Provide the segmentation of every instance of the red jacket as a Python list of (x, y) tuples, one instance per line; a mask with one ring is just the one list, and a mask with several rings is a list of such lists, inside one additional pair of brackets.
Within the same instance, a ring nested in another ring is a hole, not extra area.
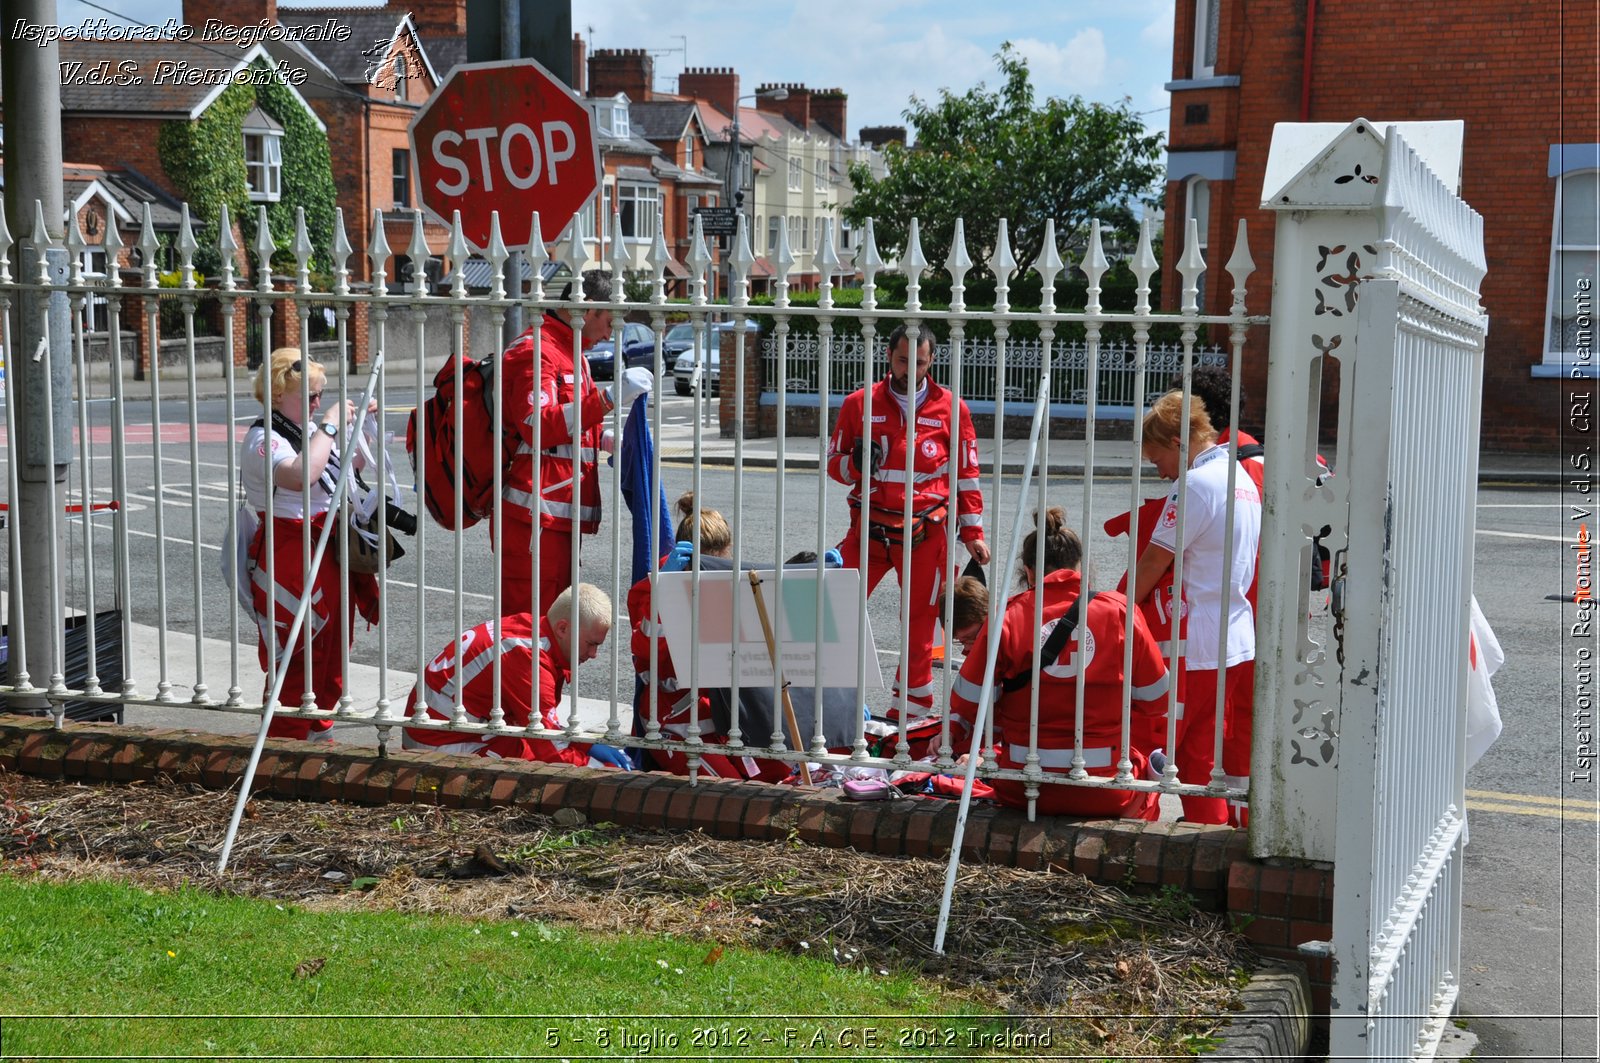
[[(610, 395), (595, 386), (583, 358), (575, 356), (573, 331), (567, 321), (547, 313), (541, 332), (541, 373), (536, 385), (533, 379), (533, 329), (527, 331), (503, 354), (504, 390), (504, 424), (508, 434), (515, 433), (517, 445), (503, 484), (507, 518), (533, 523), (534, 504), (532, 477), (535, 422), (539, 425), (542, 453), (538, 510), (541, 527), (570, 530), (577, 515), (582, 533), (591, 534), (598, 531), (602, 504), (595, 457), (604, 427), (603, 420), (613, 407)], [(580, 408), (582, 424), (582, 478), (578, 514), (573, 513), (573, 421)], [(575, 388), (575, 365), (581, 374), (581, 384)], [(575, 402), (575, 389), (582, 397)]]
[[(916, 411), (916, 449), (912, 503), (914, 514), (933, 509), (939, 522), (947, 518), (936, 510), (949, 499), (949, 463), (951, 459), (951, 425), (954, 401), (951, 392), (929, 379), (926, 398)], [(903, 522), (906, 484), (906, 423), (887, 378), (872, 385), (872, 437), (887, 455), (871, 479), (870, 520), (898, 528)], [(956, 513), (960, 540), (969, 542), (983, 538), (982, 499), (976, 437), (970, 412), (961, 402)], [(843, 401), (829, 448), (828, 474), (833, 479), (852, 488), (849, 497), (854, 519), (859, 517), (862, 473), (852, 459), (852, 451), (863, 432), (864, 389), (851, 393)], [(864, 461), (872, 446), (864, 446)]]
[[(532, 722), (533, 662), (537, 645), (539, 669), (539, 725), (551, 730), (563, 727), (558, 712), (563, 683), (570, 677), (563, 648), (558, 648), (548, 622), (541, 620), (535, 642), (532, 614), (520, 613), (502, 618), (498, 637), (493, 623), (487, 621), (461, 634), (461, 674), (467, 678), (460, 700), (470, 722), (488, 724), (494, 700), (493, 663), (497, 643), (501, 657), (500, 702), (506, 727), (526, 727)], [(419, 728), (406, 728), (407, 744), (425, 746), (440, 752), (585, 765), (589, 764), (589, 745), (556, 739), (479, 735)], [(457, 640), (453, 640), (432, 660), (423, 676), (428, 719), (447, 721), (453, 719), (457, 681)], [(407, 704), (407, 717), (415, 711), (417, 688), (413, 689)]]
[[(1040, 679), (1038, 742), (1042, 768), (1068, 772), (1075, 739), (1077, 665), (1074, 659), (1080, 638), (1087, 658), (1083, 750), (1086, 771), (1095, 775), (1114, 775), (1120, 748), (1123, 671), (1127, 602), (1120, 592), (1096, 592), (1078, 629), (1056, 660), (1045, 662)], [(1043, 630), (1034, 628), (1035, 590), (1026, 591), (1011, 598), (1004, 613), (995, 672), (996, 692), (1005, 678), (1029, 671), (1055, 620), (1063, 616), (1081, 593), (1081, 576), (1076, 570), (1057, 570), (1044, 578)], [(1167, 666), (1139, 611), (1135, 610), (1130, 745), (1137, 749), (1152, 720), (1164, 715), (1168, 678)], [(999, 694), (993, 717), (1001, 766), (1022, 767), (1029, 742), (1031, 686)], [(986, 664), (988, 631), (978, 637), (978, 651), (968, 656), (952, 689), (950, 701), (951, 718), (974, 723)]]

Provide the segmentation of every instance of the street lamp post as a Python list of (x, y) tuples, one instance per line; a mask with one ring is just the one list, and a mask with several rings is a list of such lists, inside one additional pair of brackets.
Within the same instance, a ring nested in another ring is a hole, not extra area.
[[(740, 111), (739, 102), (746, 99), (757, 100), (764, 98), (778, 101), (785, 100), (789, 93), (785, 87), (776, 87), (771, 89), (737, 97), (734, 102), (730, 134), (729, 153), (725, 179), (725, 204), (732, 204), (738, 212), (743, 213), (744, 190), (743, 184), (742, 151), (740, 137)], [(724, 257), (727, 268), (726, 292), (728, 300), (731, 305), (735, 281), (731, 253)], [(760, 234), (750, 233), (753, 247), (758, 246)], [(736, 237), (729, 237), (729, 251), (731, 252), (732, 242)]]

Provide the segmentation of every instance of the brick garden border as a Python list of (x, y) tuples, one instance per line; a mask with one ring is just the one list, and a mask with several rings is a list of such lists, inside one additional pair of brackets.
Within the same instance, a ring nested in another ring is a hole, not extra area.
[[(493, 761), (447, 754), (403, 752), (382, 755), (371, 749), (269, 738), (258, 766), (254, 791), (288, 798), (368, 804), (409, 803), (465, 808), (513, 805), (544, 813), (572, 807), (592, 820), (652, 829), (701, 830), (717, 838), (800, 841), (885, 855), (939, 858), (948, 854), (956, 830), (956, 801), (914, 799), (865, 803), (846, 801), (834, 791), (715, 779), (697, 781), (662, 773), (625, 773), (525, 761)], [(1171, 886), (1187, 891), (1201, 908), (1226, 912), (1236, 928), (1265, 958), (1306, 964), (1314, 1015), (1329, 1011), (1330, 960), (1301, 955), (1298, 944), (1331, 937), (1333, 874), (1329, 868), (1272, 866), (1249, 858), (1245, 834), (1232, 828), (1123, 820), (1079, 820), (1046, 816), (1032, 823), (1019, 811), (983, 805), (969, 811), (962, 859), (1031, 869), (1067, 870), (1104, 884), (1145, 892)], [(248, 762), (253, 736), (80, 723), (58, 732), (50, 719), (0, 715), (0, 771), (92, 781), (154, 780), (160, 776), (222, 790), (238, 782)]]

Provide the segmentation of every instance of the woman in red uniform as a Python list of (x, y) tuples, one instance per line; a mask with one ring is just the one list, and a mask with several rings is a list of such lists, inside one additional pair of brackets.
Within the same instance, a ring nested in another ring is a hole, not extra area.
[[(259, 661), (267, 676), (263, 700), (270, 696), (275, 668), (285, 671), (278, 704), (285, 710), (312, 708), (334, 711), (343, 693), (343, 658), (356, 609), (371, 623), (377, 619), (377, 584), (374, 576), (351, 573), (349, 594), (340, 578), (339, 553), (342, 529), (336, 529), (319, 566), (312, 572), (303, 532), (309, 522), (312, 550), (328, 517), (339, 474), (341, 422), (353, 431), (359, 424), (353, 403), (322, 402), (326, 375), (321, 364), (304, 359), (297, 348), (281, 348), (272, 352), (267, 370), (271, 391), (269, 403), (258, 375), (254, 390), (268, 412), (247, 431), (242, 446), (241, 475), (245, 498), (262, 522), (249, 548), (247, 568), (259, 638)], [(273, 716), (269, 736), (302, 739), (329, 731), (332, 721)], [(286, 641), (301, 600), (309, 595), (310, 607), (298, 638), (291, 647)], [(266, 524), (270, 499), (271, 525)]]
[[(1128, 607), (1125, 596), (1115, 591), (1096, 591), (1086, 609), (1077, 608), (1077, 630), (1054, 659), (1042, 662), (1039, 677), (1038, 758), (1045, 772), (1067, 774), (1078, 753), (1089, 776), (1114, 777), (1120, 755), (1124, 648)], [(1031, 684), (1004, 689), (1006, 678), (1032, 674), (1034, 658), (1056, 624), (1071, 611), (1084, 589), (1078, 569), (1083, 550), (1077, 534), (1065, 526), (1063, 509), (1050, 508), (1045, 521), (1044, 573), (1041, 579), (1025, 561), (1022, 574), (1029, 589), (1011, 598), (1002, 617), (994, 684), (997, 697), (994, 712), (997, 763), (1004, 768), (1024, 768), (1029, 751)], [(1036, 809), (1044, 814), (1155, 819), (1160, 809), (1155, 794), (1054, 784), (1042, 785)], [(1167, 668), (1141, 614), (1135, 610), (1131, 677), (1133, 733), (1139, 735), (1138, 719), (1160, 715), (1168, 682)], [(975, 722), (987, 658), (988, 630), (978, 635), (951, 692), (951, 716), (971, 727)], [(1017, 780), (991, 780), (1001, 805), (1026, 808), (1025, 785)], [(1081, 658), (1084, 687), (1083, 748), (1075, 748), (1076, 701)], [(1132, 778), (1143, 779), (1147, 752), (1129, 744)], [(1036, 557), (1037, 529), (1026, 537), (1020, 555), (1029, 562)], [(1035, 627), (1035, 599), (1043, 595), (1043, 628)]]

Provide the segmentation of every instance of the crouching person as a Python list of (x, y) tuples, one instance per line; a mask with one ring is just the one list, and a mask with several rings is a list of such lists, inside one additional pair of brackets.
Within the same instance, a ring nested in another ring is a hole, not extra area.
[[(1120, 753), (1124, 648), (1128, 608), (1125, 596), (1113, 591), (1095, 592), (1086, 610), (1078, 604), (1082, 590), (1080, 539), (1064, 522), (1063, 510), (1052, 507), (1046, 516), (1043, 578), (1024, 563), (1021, 576), (1029, 589), (1011, 598), (1002, 616), (994, 683), (996, 756), (999, 767), (1021, 769), (1026, 765), (1034, 658), (1059, 623), (1074, 623), (1076, 632), (1042, 663), (1039, 678), (1038, 752), (1040, 768), (1049, 773), (1068, 774), (1073, 766), (1079, 656), (1086, 658), (1082, 757), (1084, 769), (1091, 776), (1113, 778)], [(1044, 814), (1155, 819), (1160, 811), (1156, 794), (1045, 783), (1040, 789), (1037, 810)], [(1159, 716), (1169, 680), (1166, 665), (1138, 610), (1134, 612), (1131, 705), (1137, 735), (1139, 718)], [(962, 722), (968, 746), (984, 678), (989, 635), (986, 629), (976, 635), (951, 693), (951, 720)], [(1026, 808), (1025, 783), (995, 778), (991, 782), (1001, 805)], [(1133, 778), (1143, 778), (1148, 751), (1130, 747)], [(1021, 558), (1034, 560), (1038, 533), (1034, 530), (1023, 542)], [(1043, 628), (1034, 626), (1035, 598), (1043, 595)]]
[[(499, 700), (505, 727), (539, 726), (554, 731), (562, 728), (559, 709), (565, 684), (572, 680), (573, 667), (568, 660), (576, 630), (579, 663), (594, 659), (610, 632), (611, 602), (606, 593), (593, 585), (581, 584), (562, 591), (541, 621), (526, 612), (479, 624), (445, 646), (429, 665), (422, 686), (427, 719), (445, 722), (453, 719), (459, 678), (466, 677), (460, 700), (469, 723), (489, 724), (495, 699), (494, 654), (500, 654)], [(487, 733), (474, 734), (408, 726), (401, 744), (407, 749), (590, 766), (632, 769), (626, 754), (611, 746), (547, 738)], [(535, 654), (539, 670), (537, 723), (532, 710)], [(415, 713), (418, 689), (414, 687), (406, 709), (408, 718)]]

